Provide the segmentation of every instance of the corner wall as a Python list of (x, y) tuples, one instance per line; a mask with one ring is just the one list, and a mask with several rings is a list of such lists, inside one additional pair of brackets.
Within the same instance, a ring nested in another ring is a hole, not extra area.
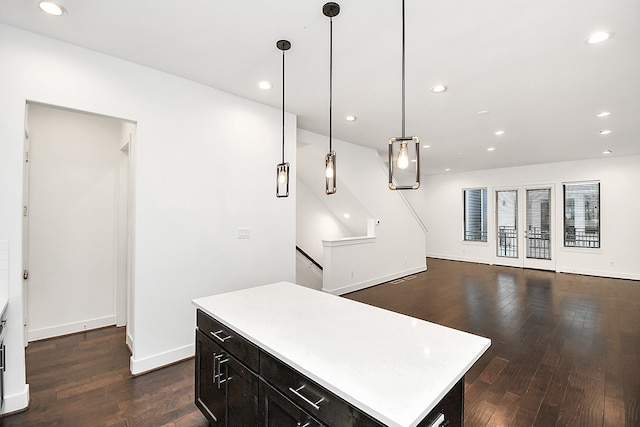
[[(333, 145), (337, 154), (337, 192), (349, 193), (354, 200), (349, 204), (361, 206), (362, 212), (372, 220), (374, 232), (369, 233), (366, 228), (361, 235), (327, 242), (325, 237), (323, 257), (323, 290), (335, 294), (342, 294), (426, 270), (425, 233), (402, 197), (401, 192), (389, 190), (387, 176), (376, 150), (334, 139)], [(326, 137), (306, 131), (298, 130), (298, 141), (325, 148)], [(323, 179), (322, 158), (319, 158), (318, 176)], [(365, 216), (363, 224), (368, 224)], [(330, 198), (337, 195), (323, 196)]]
[[(275, 199), (275, 166), (279, 161), (281, 137), (281, 111), (170, 75), (0, 24), (0, 57), (4, 59), (0, 72), (0, 240), (9, 240), (9, 299), (6, 343), (8, 369), (6, 373), (7, 412), (22, 409), (28, 405), (28, 388), (25, 377), (21, 266), (22, 236), (22, 155), (24, 140), (25, 105), (27, 100), (120, 118), (137, 123), (137, 129), (132, 180), (135, 184), (132, 223), (135, 228), (132, 279), (135, 284), (129, 299), (132, 304), (129, 333), (133, 352), (131, 367), (133, 373), (139, 373), (193, 355), (195, 317), (191, 299), (217, 293), (271, 282), (295, 280), (295, 178), (289, 199)], [(296, 119), (287, 114), (286, 132), (287, 152), (295, 156)], [(242, 158), (241, 166), (220, 162), (221, 154)], [(250, 239), (238, 240), (238, 228), (250, 228)], [(290, 175), (295, 177), (295, 164)]]

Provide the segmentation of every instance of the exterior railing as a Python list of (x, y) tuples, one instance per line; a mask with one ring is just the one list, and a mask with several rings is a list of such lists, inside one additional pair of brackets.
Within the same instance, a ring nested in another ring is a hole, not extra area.
[(517, 237), (517, 230), (513, 227), (509, 227), (501, 226), (498, 230), (498, 256), (503, 257), (508, 257), (517, 258), (518, 254)]
[(537, 227), (529, 227), (527, 240), (528, 242), (527, 253), (527, 257), (537, 259), (551, 259), (550, 246), (550, 232), (547, 230), (542, 230)]
[(486, 242), (487, 240), (487, 232), (485, 231), (466, 231), (464, 240), (467, 241), (477, 241)]
[(598, 231), (572, 230), (566, 230), (565, 233), (564, 243), (565, 247), (573, 247), (596, 248), (600, 248), (600, 237)]

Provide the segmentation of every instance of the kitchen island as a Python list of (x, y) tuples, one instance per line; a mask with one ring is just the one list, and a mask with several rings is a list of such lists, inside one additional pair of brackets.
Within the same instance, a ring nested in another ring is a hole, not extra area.
[(278, 425), (321, 426), (396, 426), (400, 427), (440, 425), (444, 419), (452, 426), (463, 425), (464, 374), (491, 345), (488, 339), (286, 282), (273, 284), (192, 300), (197, 309), (196, 350), (196, 404), (213, 425)]

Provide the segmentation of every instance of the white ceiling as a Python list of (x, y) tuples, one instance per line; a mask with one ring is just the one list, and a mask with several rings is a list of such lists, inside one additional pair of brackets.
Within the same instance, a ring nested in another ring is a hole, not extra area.
[[(613, 156), (640, 154), (640, 2), (636, 0), (406, 0), (406, 135), (416, 135), (432, 148), (422, 150), (425, 174), (442, 174), (447, 167), (453, 172), (602, 157), (603, 150), (613, 149)], [(328, 135), (329, 19), (322, 14), (323, 0), (190, 0), (169, 2), (146, 0), (59, 0), (69, 13), (59, 18), (41, 13), (35, 0), (0, 0), (0, 22), (170, 73), (281, 109), (281, 52), (274, 46), (278, 39), (287, 38), (293, 45), (287, 53), (287, 110), (298, 115), (298, 127), (321, 134)], [(385, 151), (390, 137), (401, 134), (401, 1), (342, 0), (340, 13), (334, 20), (334, 58), (333, 137)], [(596, 46), (584, 42), (592, 32), (615, 31), (614, 37)], [(449, 89), (440, 95), (429, 92), (435, 83), (445, 83)], [(273, 82), (274, 88), (265, 92), (256, 86), (261, 79)], [(606, 109), (611, 116), (599, 119), (595, 114)], [(343, 118), (350, 113), (358, 120), (349, 124)], [(609, 128), (613, 133), (603, 136), (598, 131)], [(506, 132), (500, 137), (493, 133), (500, 128)]]

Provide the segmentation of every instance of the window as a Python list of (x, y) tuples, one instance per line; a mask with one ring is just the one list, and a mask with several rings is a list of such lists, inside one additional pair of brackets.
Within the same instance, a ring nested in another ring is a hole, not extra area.
[(600, 182), (585, 182), (581, 183), (564, 183), (564, 247), (572, 247), (600, 248)]
[(476, 241), (487, 242), (487, 188), (480, 188), (478, 189), (464, 189), (464, 241)]

